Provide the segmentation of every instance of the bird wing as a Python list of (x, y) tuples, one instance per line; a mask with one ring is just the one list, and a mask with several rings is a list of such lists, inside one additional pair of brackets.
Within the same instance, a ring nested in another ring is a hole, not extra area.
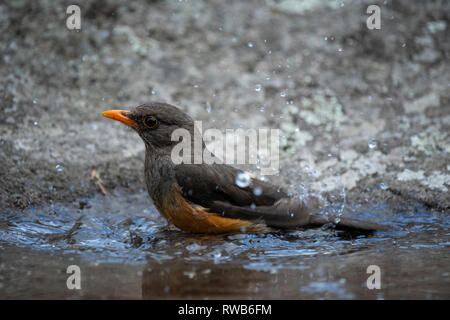
[(280, 188), (271, 184), (251, 177), (249, 186), (243, 187), (239, 187), (236, 183), (236, 177), (243, 171), (227, 165), (214, 164), (210, 165), (206, 164), (182, 164), (175, 167), (175, 177), (183, 192), (183, 196), (190, 201), (197, 204), (205, 207), (209, 207), (216, 201), (228, 202), (228, 203), (239, 206), (262, 205), (272, 205), (281, 198), (287, 197), (287, 193)]
[(218, 214), (224, 217), (262, 222), (269, 226), (286, 228), (307, 225), (309, 217), (309, 209), (306, 204), (288, 197), (287, 193), (280, 188), (271, 184), (251, 177), (249, 186), (239, 187), (236, 183), (236, 178), (242, 171), (230, 166), (215, 164), (211, 165), (203, 164), (182, 164), (175, 167), (175, 175), (177, 182), (181, 188), (183, 197), (192, 203), (209, 209), (209, 212)]
[[(278, 187), (266, 182), (252, 178), (250, 184), (245, 187), (239, 187), (236, 183), (236, 176), (243, 171), (230, 166), (217, 164), (210, 165), (204, 164), (182, 164), (175, 167), (175, 178), (181, 188), (183, 197), (190, 202), (208, 209), (209, 213), (214, 213), (227, 218), (247, 220), (264, 223), (270, 227), (289, 229), (289, 228), (319, 226), (335, 221), (333, 216), (325, 216), (317, 211), (321, 206), (320, 201), (314, 197), (303, 200), (288, 197), (287, 193)], [(336, 229), (366, 231), (385, 230), (386, 226), (344, 217), (340, 217), (340, 221), (336, 225)], [(255, 188), (260, 188), (261, 193), (255, 192)]]

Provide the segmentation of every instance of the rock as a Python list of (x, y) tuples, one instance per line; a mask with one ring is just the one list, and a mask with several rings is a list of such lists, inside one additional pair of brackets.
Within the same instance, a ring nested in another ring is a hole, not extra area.
[[(382, 30), (368, 30), (365, 25), (365, 3), (355, 2), (341, 7), (337, 1), (245, 1), (226, 4), (220, 1), (196, 2), (138, 3), (131, 5), (125, 1), (101, 5), (89, 4), (82, 8), (82, 31), (68, 31), (60, 14), (66, 9), (48, 0), (37, 2), (18, 1), (0, 4), (0, 88), (0, 208), (24, 208), (30, 205), (48, 205), (57, 201), (75, 203), (101, 192), (98, 183), (100, 177), (107, 192), (122, 187), (130, 196), (146, 187), (142, 178), (144, 147), (135, 134), (119, 124), (103, 119), (100, 112), (113, 108), (129, 108), (148, 101), (163, 101), (178, 105), (195, 118), (204, 122), (204, 128), (277, 128), (281, 130), (280, 175), (268, 177), (296, 193), (305, 191), (313, 193), (341, 192), (343, 186), (349, 200), (357, 204), (378, 200), (395, 204), (418, 201), (439, 209), (450, 209), (448, 170), (449, 145), (448, 86), (448, 42), (444, 41), (447, 29), (446, 9), (418, 1), (398, 0), (395, 4), (383, 6)], [(406, 8), (422, 14), (413, 16)], [(58, 164), (64, 168), (61, 172), (55, 170)], [(368, 196), (366, 190), (378, 190)]]

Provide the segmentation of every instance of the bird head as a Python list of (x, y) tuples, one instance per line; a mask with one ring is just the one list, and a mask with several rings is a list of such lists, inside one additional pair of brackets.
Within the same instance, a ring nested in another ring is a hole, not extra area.
[(176, 107), (169, 104), (161, 103), (142, 104), (132, 110), (109, 110), (102, 113), (105, 117), (113, 119), (124, 123), (136, 131), (142, 139), (146, 145), (147, 149), (163, 152), (169, 152), (179, 141), (172, 141), (172, 132), (177, 129), (186, 129), (194, 138), (194, 122), (192, 118)]

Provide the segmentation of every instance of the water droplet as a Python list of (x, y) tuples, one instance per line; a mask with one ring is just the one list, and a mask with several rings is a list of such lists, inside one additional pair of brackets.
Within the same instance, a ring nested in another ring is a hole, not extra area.
[(280, 95), (280, 97), (286, 97), (286, 93), (285, 92), (281, 92)]
[(344, 7), (345, 6), (344, 2), (341, 2), (340, 5), (340, 7)]
[(404, 48), (406, 47), (406, 43), (404, 43), (401, 45), (403, 49)]
[(195, 88), (196, 88), (200, 87), (196, 84), (192, 86)]
[(206, 110), (209, 114), (211, 112), (212, 108), (209, 102), (206, 102), (205, 106), (206, 108)]
[(377, 147), (377, 143), (376, 139), (373, 138), (373, 140), (372, 138), (368, 144), (368, 147), (371, 149), (373, 149)]
[(262, 87), (262, 85), (261, 84), (257, 84), (255, 87), (254, 91), (259, 92), (261, 91)]
[(55, 167), (57, 172), (61, 172), (64, 171), (64, 167), (62, 165), (58, 164), (57, 163), (56, 167)]
[(34, 121), (33, 124), (34, 126), (38, 126), (38, 121)]
[(262, 193), (262, 188), (260, 187), (256, 187), (253, 191), (254, 195), (256, 196), (260, 196)]
[(36, 98), (32, 100), (33, 104), (37, 104), (38, 103), (38, 99)]
[(326, 37), (325, 35), (324, 40), (327, 41), (328, 39), (327, 35)]
[(385, 183), (383, 182), (379, 185), (380, 189), (385, 190), (386, 190), (390, 187)]
[(152, 89), (151, 94), (154, 95), (157, 93), (156, 90)]
[(240, 172), (236, 177), (235, 183), (241, 188), (244, 188), (250, 185), (251, 179), (250, 175), (248, 173), (244, 172)]
[(338, 48), (338, 52), (342, 52), (344, 50), (342, 48)]
[(254, 46), (252, 42), (248, 42), (248, 47), (252, 48)]

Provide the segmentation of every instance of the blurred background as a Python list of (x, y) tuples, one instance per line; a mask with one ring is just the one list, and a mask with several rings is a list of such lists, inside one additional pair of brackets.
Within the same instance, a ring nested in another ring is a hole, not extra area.
[[(133, 132), (100, 116), (107, 109), (126, 109), (151, 101), (169, 102), (183, 109), (207, 128), (277, 128), (281, 130), (280, 175), (267, 178), (301, 197), (311, 193), (324, 195), (342, 211), (369, 217), (375, 212), (382, 212), (373, 219), (397, 219), (400, 211), (413, 215), (398, 222), (406, 225), (418, 217), (427, 224), (423, 246), (435, 246), (436, 261), (429, 258), (429, 251), (413, 251), (417, 262), (410, 274), (421, 273), (433, 260), (435, 279), (414, 285), (429, 288), (420, 298), (448, 297), (448, 256), (439, 251), (448, 246), (448, 212), (449, 208), (450, 48), (449, 33), (450, 1), (255, 0), (251, 1), (14, 1), (0, 2), (0, 217), (1, 260), (19, 261), (13, 272), (3, 263), (0, 297), (65, 297), (46, 270), (35, 271), (53, 291), (41, 292), (30, 284), (7, 286), (53, 254), (60, 279), (64, 279), (66, 259), (78, 260), (81, 249), (90, 268), (99, 268), (97, 251), (107, 263), (120, 262), (112, 267), (127, 290), (73, 293), (69, 297), (173, 297), (205, 297), (201, 290), (220, 274), (251, 279), (241, 295), (231, 289), (211, 289), (210, 296), (272, 297), (258, 294), (276, 276), (275, 293), (282, 297), (380, 298), (359, 288), (366, 274), (344, 281), (330, 270), (320, 272), (315, 282), (299, 284), (288, 279), (298, 279), (298, 256), (324, 253), (317, 247), (301, 247), (310, 241), (311, 234), (300, 234), (296, 240), (261, 237), (261, 241), (274, 250), (268, 256), (265, 247), (253, 249), (252, 237), (204, 244), (178, 233), (163, 233), (161, 221), (146, 194), (143, 173), (144, 145)], [(136, 262), (148, 261), (149, 254), (168, 275), (165, 281), (180, 281), (172, 285), (152, 276), (153, 264), (142, 272)], [(81, 30), (68, 30), (66, 8), (73, 3), (81, 8)], [(368, 30), (366, 7), (375, 4), (381, 8), (381, 30)], [(393, 268), (399, 278), (381, 298), (416, 297), (401, 290), (402, 269)], [(362, 263), (368, 257), (361, 255), (353, 260), (325, 261), (326, 268), (340, 264), (350, 274), (356, 273), (354, 261)], [(330, 235), (319, 235), (320, 248), (348, 251), (348, 243), (328, 243)], [(227, 254), (243, 260), (229, 266), (214, 267)], [(155, 288), (140, 287), (136, 278), (162, 282)], [(133, 275), (123, 273), (123, 259), (131, 261)], [(172, 273), (159, 265), (166, 259), (175, 262)], [(92, 290), (108, 280), (92, 275)], [(206, 264), (199, 269), (188, 264), (197, 258)], [(285, 259), (288, 266), (274, 267), (272, 260)], [(184, 281), (205, 277), (190, 289)], [(383, 246), (381, 260), (394, 253)], [(177, 257), (177, 245), (190, 248)], [(308, 268), (320, 270), (316, 259)], [(389, 249), (396, 237), (388, 235)], [(408, 238), (406, 248), (418, 241)], [(29, 259), (12, 259), (23, 256), (24, 249)], [(329, 285), (317, 285), (324, 277)], [(256, 262), (249, 258), (253, 254), (261, 259)]]

